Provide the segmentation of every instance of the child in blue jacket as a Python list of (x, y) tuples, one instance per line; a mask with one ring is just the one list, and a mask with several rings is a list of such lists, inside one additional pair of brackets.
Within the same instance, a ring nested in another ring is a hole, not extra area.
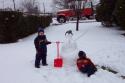
[(51, 42), (47, 40), (45, 33), (44, 35), (44, 30), (41, 28), (39, 28), (38, 31), (38, 35), (35, 39), (34, 42), (36, 50), (36, 54), (35, 65), (36, 68), (40, 68), (40, 62), (42, 59), (42, 64), (43, 66), (47, 66), (48, 65), (46, 60), (47, 54), (47, 45), (50, 44), (51, 44)]

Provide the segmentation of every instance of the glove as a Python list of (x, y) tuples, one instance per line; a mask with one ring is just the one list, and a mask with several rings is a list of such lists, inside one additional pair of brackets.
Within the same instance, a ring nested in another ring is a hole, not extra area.
[(53, 42), (48, 41), (48, 44), (51, 44)]
[(39, 45), (43, 44), (45, 41), (44, 40), (40, 40), (39, 43)]

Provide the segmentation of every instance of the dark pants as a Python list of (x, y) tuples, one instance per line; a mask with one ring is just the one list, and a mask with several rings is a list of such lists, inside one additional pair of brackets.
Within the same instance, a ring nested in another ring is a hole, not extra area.
[(38, 53), (37, 55), (36, 53), (35, 65), (35, 67), (39, 67), (40, 66), (40, 62), (42, 59), (42, 65), (46, 65), (47, 63), (46, 62), (46, 58), (47, 54), (46, 53), (44, 54)]
[(84, 68), (82, 68), (79, 70), (83, 73), (86, 73), (88, 77), (89, 77), (97, 71), (97, 69), (93, 67), (89, 66), (88, 66)]

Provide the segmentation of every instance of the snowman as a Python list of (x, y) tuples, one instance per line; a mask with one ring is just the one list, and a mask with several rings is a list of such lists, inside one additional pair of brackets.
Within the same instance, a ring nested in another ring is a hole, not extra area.
[[(73, 35), (72, 30), (68, 30), (67, 32), (66, 30), (65, 37), (65, 41), (62, 46), (61, 51), (61, 53), (65, 61), (63, 62), (66, 62), (68, 65), (74, 65), (75, 64), (74, 61), (75, 63), (74, 59), (76, 58), (78, 51), (76, 42), (74, 41), (72, 37), (73, 37)], [(68, 64), (68, 63), (69, 63), (70, 64)]]

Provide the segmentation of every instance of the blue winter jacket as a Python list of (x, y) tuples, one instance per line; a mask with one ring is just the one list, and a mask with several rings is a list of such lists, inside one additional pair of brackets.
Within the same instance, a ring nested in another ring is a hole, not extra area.
[(42, 54), (46, 54), (47, 52), (47, 45), (52, 43), (48, 41), (47, 40), (45, 35), (42, 36), (37, 36), (34, 41), (35, 47), (38, 53)]

